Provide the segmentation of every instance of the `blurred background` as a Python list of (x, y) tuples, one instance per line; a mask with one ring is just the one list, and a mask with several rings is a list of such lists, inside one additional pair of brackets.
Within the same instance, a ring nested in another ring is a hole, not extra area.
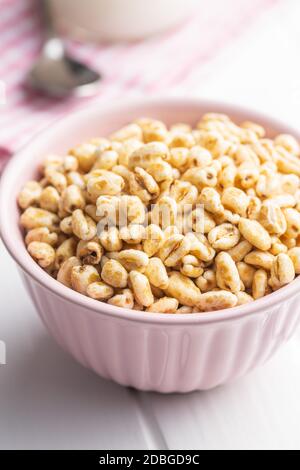
[[(101, 107), (104, 103), (134, 96), (168, 94), (195, 96), (244, 105), (265, 112), (297, 127), (300, 122), (300, 65), (298, 56), (300, 40), (300, 0), (50, 0), (46, 2), (53, 21), (70, 57), (90, 67), (102, 77), (90, 96), (78, 97), (71, 93), (64, 96), (50, 96), (28, 85), (28, 75), (42, 50), (60, 58), (61, 50), (57, 42), (43, 49), (47, 34), (42, 0), (0, 0), (0, 164), (4, 165), (5, 161), (38, 131), (60, 117), (92, 102)], [(180, 449), (299, 448), (300, 335), (291, 341), (270, 364), (231, 385), (208, 392), (197, 392), (183, 396), (166, 396), (132, 391), (103, 380), (80, 366), (55, 345), (38, 320), (30, 301), (26, 296), (13, 264), (1, 244), (1, 273), (0, 294), (3, 311), (0, 316), (0, 337), (7, 345), (7, 365), (0, 368), (0, 448), (19, 448)]]
[[(45, 0), (0, 0), (0, 47), (1, 51), (0, 74), (1, 83), (0, 130), (0, 143), (2, 159), (20, 147), (37, 131), (58, 117), (90, 102), (101, 104), (105, 102), (130, 96), (164, 94), (196, 95), (259, 107), (285, 118), (299, 117), (296, 103), (300, 97), (300, 69), (298, 61), (300, 2), (296, 0), (156, 0)], [(42, 5), (47, 4), (59, 35), (63, 40), (69, 55), (100, 73), (102, 77), (94, 96), (86, 98), (67, 97), (52, 98), (26, 87), (26, 77), (41, 52), (45, 37), (45, 26)]]

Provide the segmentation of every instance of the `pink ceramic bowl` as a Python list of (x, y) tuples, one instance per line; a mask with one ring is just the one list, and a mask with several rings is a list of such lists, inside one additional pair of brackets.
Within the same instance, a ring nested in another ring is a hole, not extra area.
[(161, 119), (167, 123), (184, 122), (195, 124), (203, 112), (215, 111), (229, 114), (235, 121), (254, 120), (264, 125), (270, 135), (280, 132), (292, 133), (300, 139), (299, 133), (273, 120), (249, 111), (231, 106), (198, 100), (166, 99), (144, 100), (91, 108), (65, 118), (41, 134), (8, 163), (1, 182), (0, 195), (0, 224), (2, 238), (7, 248), (19, 266), (28, 291), (46, 327), (61, 346), (70, 353), (83, 365), (92, 369), (100, 375), (122, 384), (140, 389), (164, 392), (187, 392), (198, 389), (209, 389), (244, 374), (265, 361), (292, 335), (299, 321), (300, 277), (280, 290), (250, 304), (217, 312), (185, 315), (155, 314), (121, 309), (86, 297), (67, 288), (49, 276), (33, 261), (25, 249), (22, 233), (18, 224), (19, 213), (16, 203), (16, 196), (25, 181), (35, 177), (37, 164), (47, 152), (63, 152), (75, 144), (97, 135), (105, 135), (137, 117), (150, 116)]

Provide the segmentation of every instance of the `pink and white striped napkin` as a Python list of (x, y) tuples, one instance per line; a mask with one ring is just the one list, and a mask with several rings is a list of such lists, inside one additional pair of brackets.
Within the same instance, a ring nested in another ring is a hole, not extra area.
[(103, 78), (98, 95), (92, 98), (57, 100), (26, 90), (24, 86), (24, 77), (38, 55), (43, 39), (42, 25), (39, 15), (37, 0), (0, 0), (0, 74), (3, 102), (0, 106), (0, 165), (35, 133), (55, 119), (92, 101), (100, 103), (130, 95), (146, 95), (174, 91), (183, 94), (198, 91), (201, 86), (197, 78), (202, 67), (215, 57), (232, 41), (237, 40), (262, 12), (274, 5), (279, 0), (235, 0), (200, 2), (196, 14), (179, 26), (160, 35), (143, 41), (126, 44), (112, 44), (108, 45), (82, 44), (75, 41), (67, 40), (68, 49), (76, 57), (102, 72)]

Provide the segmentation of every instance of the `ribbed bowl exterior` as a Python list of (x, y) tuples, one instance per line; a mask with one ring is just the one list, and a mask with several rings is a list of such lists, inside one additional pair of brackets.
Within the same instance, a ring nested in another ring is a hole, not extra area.
[(39, 314), (47, 328), (61, 346), (83, 365), (93, 370), (98, 374), (126, 386), (131, 386), (137, 389), (164, 392), (187, 392), (212, 388), (241, 376), (270, 358), (276, 351), (293, 333), (300, 319), (300, 293), (287, 301), (278, 303), (270, 310), (250, 316), (210, 324), (172, 325), (159, 324), (130, 321), (88, 310), (55, 294), (34, 281), (31, 277), (22, 273), (25, 283)]

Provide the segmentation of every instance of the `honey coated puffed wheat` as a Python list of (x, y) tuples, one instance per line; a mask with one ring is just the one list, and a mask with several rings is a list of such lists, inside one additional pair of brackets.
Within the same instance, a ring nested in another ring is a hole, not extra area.
[(184, 123), (175, 124), (168, 128), (163, 122), (150, 118), (141, 118), (104, 138), (98, 137), (74, 147), (64, 156), (48, 155), (40, 167), (40, 181), (27, 181), (19, 193), (18, 202), (21, 212), (20, 223), (24, 230), (25, 244), (30, 255), (47, 273), (66, 286), (93, 299), (115, 306), (154, 313), (187, 314), (212, 311), (247, 304), (289, 284), (300, 272), (300, 145), (293, 136), (282, 134), (270, 139), (260, 124), (248, 121), (237, 125), (226, 115), (215, 113), (205, 114), (194, 128)]

